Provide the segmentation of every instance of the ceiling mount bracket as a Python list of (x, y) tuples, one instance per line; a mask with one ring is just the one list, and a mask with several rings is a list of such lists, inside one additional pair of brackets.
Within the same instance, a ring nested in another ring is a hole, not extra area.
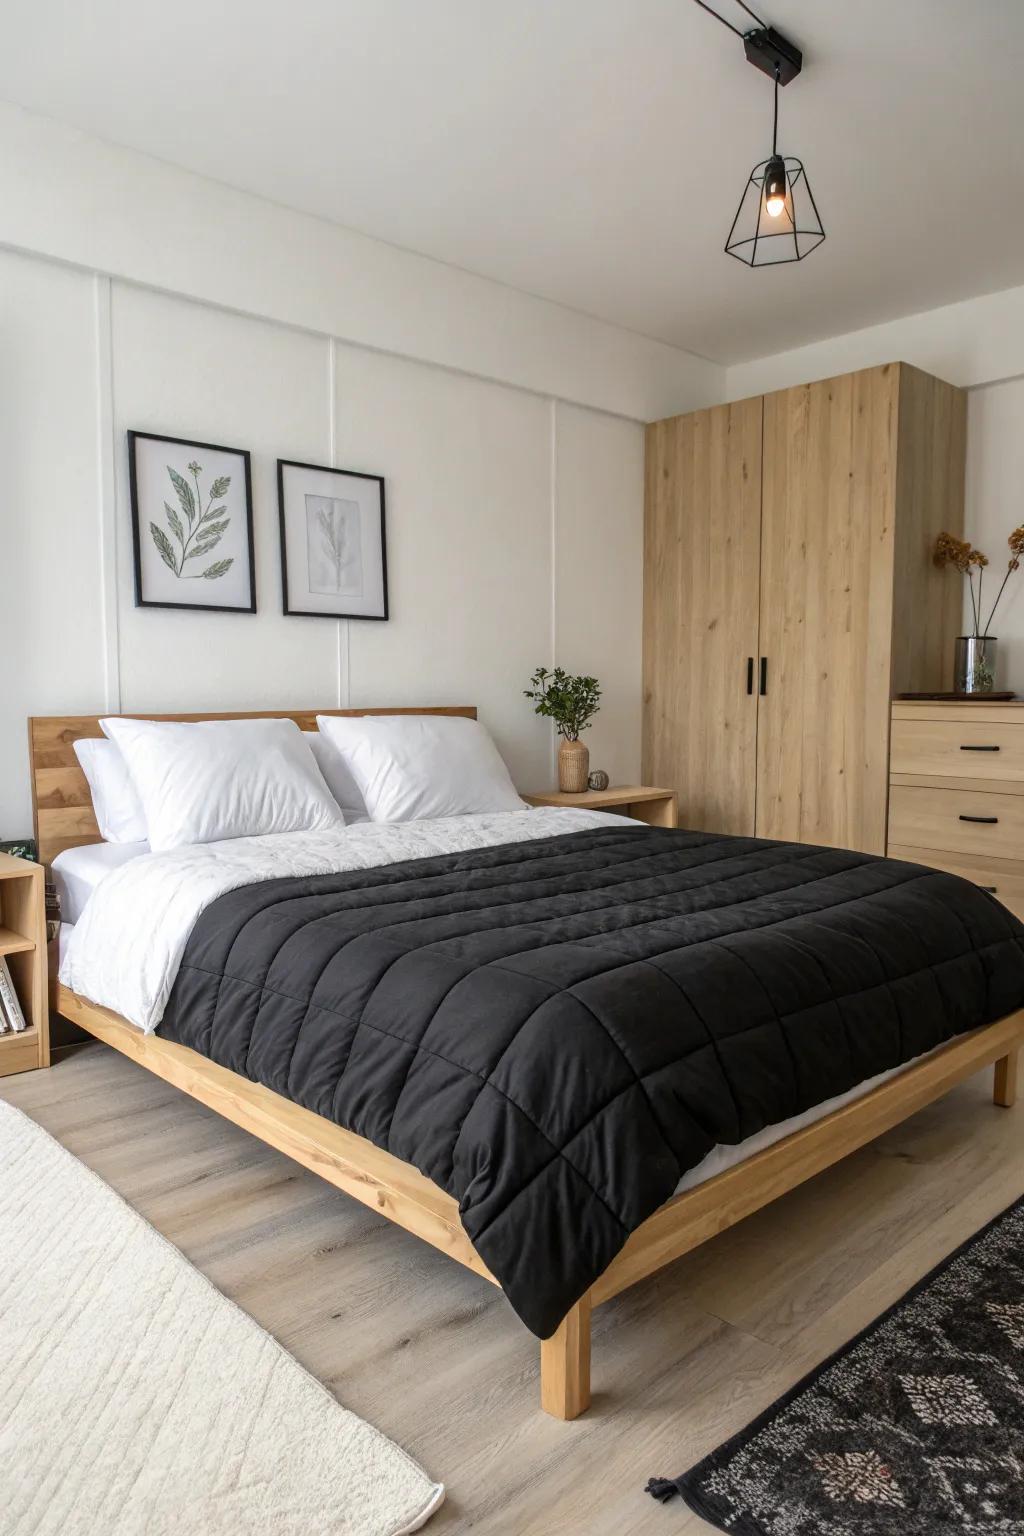
[(742, 36), (746, 57), (749, 62), (773, 79), (777, 78), (780, 85), (785, 86), (800, 74), (802, 67), (802, 51), (771, 26), (753, 29)]

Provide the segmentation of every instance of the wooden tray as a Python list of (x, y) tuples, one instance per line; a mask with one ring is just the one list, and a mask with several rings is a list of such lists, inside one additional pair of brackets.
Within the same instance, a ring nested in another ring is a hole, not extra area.
[(910, 692), (896, 694), (897, 701), (938, 701), (964, 703), (994, 703), (1012, 701), (1018, 696), (1012, 691), (983, 693), (939, 692), (914, 693)]

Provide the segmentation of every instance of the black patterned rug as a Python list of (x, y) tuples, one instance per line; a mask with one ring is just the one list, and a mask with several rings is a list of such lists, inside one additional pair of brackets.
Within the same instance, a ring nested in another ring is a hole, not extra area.
[(962, 1532), (1024, 1536), (1024, 1202), (1022, 1198), (933, 1270), (890, 1309), (726, 1444), (678, 1479), (652, 1479), (646, 1490), (663, 1501), (678, 1494), (705, 1520), (734, 1536), (947, 1536)]

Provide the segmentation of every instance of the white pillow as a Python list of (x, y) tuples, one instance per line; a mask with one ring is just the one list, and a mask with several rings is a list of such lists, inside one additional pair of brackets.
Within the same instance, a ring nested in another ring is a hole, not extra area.
[(320, 829), (344, 824), (342, 812), (332, 798), (296, 723), (285, 719), (213, 721), (190, 723), (107, 718), (100, 721), (103, 731), (120, 747), (145, 814), (151, 849), (159, 851), (185, 845), (272, 833)]
[(475, 720), (450, 716), (389, 716), (345, 717), (317, 716), (319, 730), (332, 742), (347, 763), (373, 821), (398, 822), (479, 812), (524, 810), (507, 769), (486, 729)]
[(347, 823), (367, 819), (368, 813), (363, 797), (347, 763), (332, 742), (318, 731), (303, 732), (304, 738), (308, 743), (318, 767), (333, 797), (341, 808)]
[(74, 743), (74, 750), (88, 783), (100, 835), (108, 843), (140, 843), (147, 840), (147, 825), (144, 812), (121, 751), (113, 741), (97, 738), (81, 738)]

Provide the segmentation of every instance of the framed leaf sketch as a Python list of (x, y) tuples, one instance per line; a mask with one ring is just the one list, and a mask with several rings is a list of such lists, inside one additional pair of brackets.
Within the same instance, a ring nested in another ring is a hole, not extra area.
[(128, 439), (136, 605), (234, 612), (256, 612), (256, 602), (250, 458), (248, 451), (129, 430)]
[(384, 480), (378, 476), (278, 460), (278, 471), (283, 607), (285, 614), (386, 620), (388, 616)]

